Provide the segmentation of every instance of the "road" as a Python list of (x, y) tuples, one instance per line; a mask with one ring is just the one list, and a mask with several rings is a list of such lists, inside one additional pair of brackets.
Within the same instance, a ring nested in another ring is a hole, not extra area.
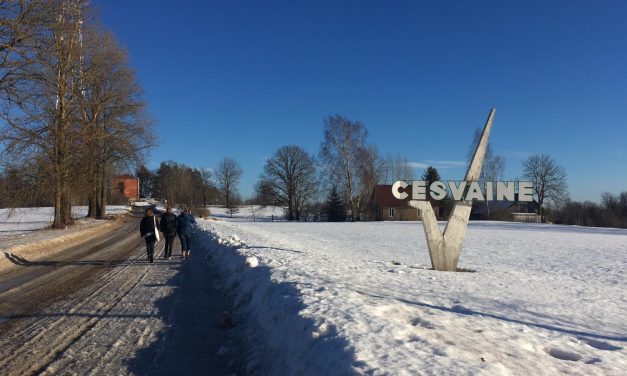
[[(213, 269), (206, 254), (208, 247), (192, 243), (192, 259), (182, 260), (177, 240), (172, 260), (157, 259), (151, 264), (146, 261), (144, 244), (138, 233), (138, 220), (127, 219), (119, 227), (86, 244), (78, 245), (49, 260), (34, 262), (15, 260), (20, 266), (9, 274), (0, 275), (0, 374), (14, 375), (39, 374), (185, 374), (238, 375), (237, 343), (231, 330), (218, 327), (218, 317), (226, 306), (224, 295), (215, 285)], [(163, 241), (157, 245), (156, 254), (162, 256)]]

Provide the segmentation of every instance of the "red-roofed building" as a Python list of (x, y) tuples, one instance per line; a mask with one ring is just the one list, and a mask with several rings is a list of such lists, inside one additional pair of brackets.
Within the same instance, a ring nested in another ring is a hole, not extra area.
[(123, 174), (115, 178), (113, 182), (113, 191), (120, 194), (124, 195), (128, 200), (133, 201), (139, 200), (139, 180), (137, 177), (127, 174)]
[[(374, 187), (373, 207), (374, 205), (375, 216), (377, 220), (422, 220), (418, 209), (409, 206), (409, 202), (412, 194), (411, 189), (411, 185), (405, 189), (409, 196), (405, 200), (400, 200), (394, 197), (392, 193), (392, 185), (378, 185)], [(440, 201), (430, 200), (436, 216), (439, 218)]]

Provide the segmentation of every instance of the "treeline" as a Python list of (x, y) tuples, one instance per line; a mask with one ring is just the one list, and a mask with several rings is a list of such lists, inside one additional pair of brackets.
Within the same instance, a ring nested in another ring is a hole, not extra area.
[(212, 178), (213, 176), (212, 170), (207, 168), (194, 168), (171, 161), (165, 161), (160, 164), (159, 168), (153, 171), (142, 165), (137, 168), (136, 174), (140, 181), (140, 197), (147, 197), (158, 198), (169, 203), (183, 207), (203, 207), (214, 204), (218, 204), (219, 193)]
[(368, 143), (368, 131), (362, 123), (350, 120), (340, 115), (328, 116), (324, 121), (323, 139), (317, 156), (310, 154), (299, 146), (291, 145), (280, 147), (267, 161), (255, 189), (255, 196), (252, 201), (262, 205), (275, 205), (285, 207), (287, 220), (373, 220), (376, 215), (372, 200), (375, 186), (379, 184), (390, 184), (397, 180), (414, 180), (414, 170), (407, 159), (400, 156), (382, 156), (374, 144)]
[(623, 192), (616, 194), (606, 192), (601, 195), (601, 203), (599, 204), (589, 201), (580, 202), (568, 200), (560, 206), (552, 210), (551, 215), (555, 223), (562, 224), (585, 226), (604, 227), (627, 228), (627, 192)]
[(194, 168), (171, 161), (162, 162), (158, 168), (152, 171), (141, 165), (135, 172), (140, 180), (140, 196), (166, 200), (176, 206), (203, 207), (209, 205), (222, 205), (232, 212), (237, 212), (237, 206), (243, 203), (265, 206), (269, 205), (285, 207), (288, 220), (363, 220), (374, 219), (375, 215), (372, 201), (375, 184), (390, 184), (397, 180), (414, 180), (414, 170), (407, 159), (399, 156), (382, 156), (374, 145), (368, 143), (366, 127), (362, 123), (352, 121), (339, 115), (324, 119), (324, 138), (317, 157), (298, 146), (290, 145), (279, 147), (267, 161), (256, 185), (253, 196), (244, 201), (239, 194), (238, 187), (243, 171), (240, 165), (234, 158), (226, 157), (212, 168)]
[(81, 203), (89, 205), (89, 217), (103, 217), (110, 194), (111, 177), (117, 172), (143, 159), (145, 151), (154, 144), (153, 123), (145, 112), (145, 104), (141, 97), (141, 90), (134, 72), (129, 65), (127, 53), (119, 45), (111, 33), (98, 22), (87, 0), (25, 0), (21, 1), (1, 1), (0, 6), (0, 150), (2, 160), (0, 174), (1, 206), (15, 206), (26, 203), (36, 205), (50, 202), (54, 207), (54, 228), (62, 228), (72, 222), (71, 206)]

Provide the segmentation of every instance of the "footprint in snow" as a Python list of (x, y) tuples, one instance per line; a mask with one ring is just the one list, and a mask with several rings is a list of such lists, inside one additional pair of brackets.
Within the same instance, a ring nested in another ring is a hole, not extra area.
[(553, 347), (545, 351), (549, 354), (549, 355), (557, 359), (569, 361), (578, 361), (582, 359), (582, 356), (574, 352)]
[(410, 323), (411, 323), (412, 326), (419, 326), (428, 329), (435, 329), (435, 327), (430, 321), (422, 319), (419, 317), (412, 319)]

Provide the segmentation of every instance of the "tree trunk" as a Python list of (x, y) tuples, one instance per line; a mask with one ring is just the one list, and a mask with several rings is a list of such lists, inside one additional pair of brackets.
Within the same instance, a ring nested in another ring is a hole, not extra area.
[(99, 184), (99, 180), (97, 176), (97, 171), (92, 176), (89, 183), (90, 187), (90, 193), (88, 199), (88, 212), (87, 216), (90, 218), (96, 218), (98, 210), (97, 209), (98, 204)]
[(99, 205), (97, 211), (97, 219), (104, 219), (106, 216), (107, 194), (107, 189), (106, 168), (103, 167), (102, 170), (101, 181), (100, 196), (100, 200)]
[(59, 178), (58, 180), (58, 176), (55, 183), (54, 202), (54, 213), (53, 228), (57, 229), (61, 229), (65, 227), (62, 218), (62, 193)]
[(96, 208), (97, 208), (96, 192), (92, 191), (88, 199), (88, 210), (87, 217), (90, 218), (95, 218), (97, 217), (96, 212), (97, 212)]
[(61, 199), (62, 214), (62, 218), (64, 225), (72, 224), (73, 222), (72, 213), (71, 208), (72, 210), (71, 200), (68, 187), (65, 187), (62, 192)]

